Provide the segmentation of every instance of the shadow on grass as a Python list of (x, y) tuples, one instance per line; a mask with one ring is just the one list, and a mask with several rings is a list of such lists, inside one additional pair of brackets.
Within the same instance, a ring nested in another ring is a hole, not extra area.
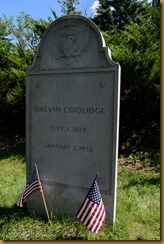
[[(81, 235), (81, 231), (78, 231), (78, 229), (74, 232), (69, 234), (69, 230), (65, 223), (62, 228), (63, 219), (58, 219), (54, 216), (52, 220), (52, 225), (48, 224), (47, 218), (44, 216), (39, 215), (35, 213), (31, 213), (27, 212), (26, 208), (20, 208), (15, 205), (11, 206), (13, 207), (1, 207), (0, 210), (0, 226), (1, 232), (0, 234), (3, 236), (4, 240), (12, 240), (14, 239), (10, 239), (13, 234), (16, 230), (17, 231), (16, 235), (14, 240), (18, 240), (23, 237), (23, 240), (78, 240), (87, 240), (87, 235)], [(72, 220), (65, 219), (68, 225), (72, 224)], [(36, 228), (35, 230), (35, 225), (41, 226), (40, 227), (40, 233), (38, 233), (38, 229)], [(58, 222), (60, 226), (54, 228), (52, 227), (53, 223), (55, 227)], [(23, 233), (28, 235), (23, 236)], [(19, 230), (17, 228), (17, 224), (19, 229)], [(44, 231), (46, 228), (46, 232)], [(17, 235), (18, 235), (18, 239), (17, 239)], [(50, 237), (51, 235), (52, 239)], [(22, 229), (22, 234), (21, 232)]]
[(134, 186), (140, 186), (138, 185), (142, 186), (155, 185), (160, 185), (160, 176), (155, 177), (157, 178), (141, 178), (137, 180), (135, 179), (130, 180), (128, 184), (124, 186), (124, 189)]
[[(0, 149), (0, 160), (2, 159), (6, 159), (12, 156), (18, 156), (22, 158), (25, 158), (25, 140), (21, 140), (23, 141), (18, 142), (13, 145), (8, 145), (1, 148)], [(24, 159), (23, 161), (25, 161)]]
[(24, 209), (17, 209), (19, 208), (15, 205), (11, 207), (0, 207), (0, 229), (2, 229), (2, 226), (10, 222), (13, 217), (15, 218), (16, 217), (24, 216), (25, 214)]
[(14, 220), (15, 221), (20, 220), (24, 218), (29, 217), (36, 219), (41, 220), (46, 223), (46, 218), (43, 217), (45, 216), (37, 216), (37, 215), (33, 213), (29, 213), (27, 212), (25, 206), (24, 208), (20, 208), (15, 204), (11, 207), (0, 207), (0, 229), (1, 229), (3, 225), (8, 224), (13, 218)]

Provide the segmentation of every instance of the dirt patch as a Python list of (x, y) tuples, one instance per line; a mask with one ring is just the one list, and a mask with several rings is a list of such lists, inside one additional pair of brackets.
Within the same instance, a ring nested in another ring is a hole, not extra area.
[(136, 170), (148, 172), (148, 171), (155, 172), (159, 172), (160, 168), (154, 165), (151, 165), (151, 158), (148, 157), (143, 160), (142, 159), (140, 160), (136, 160), (130, 157), (125, 157), (123, 158), (119, 158), (118, 161), (118, 168), (124, 168), (132, 170)]

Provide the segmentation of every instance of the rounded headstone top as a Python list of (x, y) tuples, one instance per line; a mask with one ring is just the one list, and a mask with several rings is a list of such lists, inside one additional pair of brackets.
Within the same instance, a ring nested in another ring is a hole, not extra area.
[(54, 70), (78, 68), (99, 67), (106, 67), (117, 65), (111, 60), (109, 48), (105, 47), (105, 42), (101, 33), (95, 23), (89, 19), (83, 16), (79, 15), (66, 15), (58, 19), (51, 24), (44, 33), (41, 40), (38, 53), (37, 53), (33, 63), (29, 70)]

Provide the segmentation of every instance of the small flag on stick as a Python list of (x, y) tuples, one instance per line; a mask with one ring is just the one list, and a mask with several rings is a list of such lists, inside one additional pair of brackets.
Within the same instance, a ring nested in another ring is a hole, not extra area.
[(34, 170), (29, 181), (26, 186), (22, 194), (17, 203), (18, 208), (19, 207), (23, 207), (24, 205), (24, 201), (28, 196), (34, 192), (34, 191), (39, 190), (41, 191), (42, 189), (42, 187), (39, 181), (36, 170), (35, 168)]
[(76, 215), (77, 218), (89, 229), (93, 232), (99, 234), (100, 232), (101, 231), (106, 219), (106, 214), (103, 202), (101, 196), (99, 188), (97, 183), (97, 179), (98, 173), (85, 199)]
[(23, 207), (24, 204), (24, 200), (31, 194), (35, 191), (38, 190), (41, 192), (42, 197), (43, 201), (47, 216), (49, 223), (51, 223), (47, 207), (43, 191), (39, 175), (38, 169), (36, 164), (35, 163), (35, 168), (33, 172), (30, 180), (27, 184), (24, 191), (23, 192), (20, 198), (17, 203), (18, 208), (19, 207)]

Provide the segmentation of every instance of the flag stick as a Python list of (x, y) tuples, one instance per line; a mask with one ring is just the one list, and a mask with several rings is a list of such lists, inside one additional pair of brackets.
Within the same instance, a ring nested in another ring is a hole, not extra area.
[(99, 175), (98, 171), (95, 178), (96, 182), (97, 180)]
[(43, 190), (40, 179), (38, 169), (36, 163), (35, 166), (38, 178), (39, 182), (41, 186), (41, 192), (40, 190), (42, 197), (43, 201), (47, 216), (49, 223), (51, 223), (48, 211), (45, 199)]

